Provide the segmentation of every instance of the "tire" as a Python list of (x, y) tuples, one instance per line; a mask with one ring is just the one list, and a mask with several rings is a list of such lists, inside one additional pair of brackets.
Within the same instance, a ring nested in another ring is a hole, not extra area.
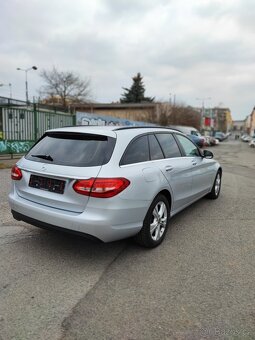
[(220, 194), (221, 186), (222, 173), (219, 171), (218, 171), (216, 176), (211, 192), (206, 196), (210, 199), (216, 199), (218, 198)]
[(169, 203), (167, 199), (163, 194), (159, 194), (153, 201), (149, 208), (144, 220), (142, 229), (140, 231), (135, 237), (135, 241), (141, 245), (148, 248), (153, 248), (159, 245), (163, 240), (166, 234), (168, 226), (170, 214), (170, 208)]

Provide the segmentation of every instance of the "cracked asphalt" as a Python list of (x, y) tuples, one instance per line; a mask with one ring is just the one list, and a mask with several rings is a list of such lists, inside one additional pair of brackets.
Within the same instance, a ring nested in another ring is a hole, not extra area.
[(0, 339), (187, 339), (255, 339), (255, 195), (255, 151), (242, 142), (229, 140), (212, 149), (223, 168), (223, 185), (220, 199), (213, 201), (202, 199), (171, 219), (168, 233), (165, 240), (161, 246), (152, 250), (143, 249), (128, 240), (107, 244), (96, 243), (82, 238), (60, 233), (41, 230), (13, 219), (8, 208), (7, 195), (10, 185), (9, 170), (0, 170)]

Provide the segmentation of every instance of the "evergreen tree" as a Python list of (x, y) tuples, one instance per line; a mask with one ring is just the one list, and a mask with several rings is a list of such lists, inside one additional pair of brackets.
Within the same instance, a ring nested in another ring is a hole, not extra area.
[(142, 80), (143, 79), (140, 73), (136, 73), (138, 74), (131, 79), (133, 79), (133, 83), (130, 88), (131, 89), (125, 88), (123, 88), (125, 91), (120, 100), (121, 103), (135, 103), (148, 102), (152, 102), (154, 101), (154, 97), (145, 97), (145, 88), (144, 84)]

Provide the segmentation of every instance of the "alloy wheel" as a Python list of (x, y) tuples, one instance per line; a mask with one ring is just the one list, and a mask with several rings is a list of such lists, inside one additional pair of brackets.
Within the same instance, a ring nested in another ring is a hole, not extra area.
[(218, 195), (220, 190), (221, 182), (221, 177), (219, 173), (218, 172), (215, 182), (215, 194)]
[(155, 241), (157, 241), (161, 238), (165, 231), (167, 223), (167, 209), (166, 205), (163, 201), (159, 201), (153, 210), (151, 218), (150, 229), (151, 238)]

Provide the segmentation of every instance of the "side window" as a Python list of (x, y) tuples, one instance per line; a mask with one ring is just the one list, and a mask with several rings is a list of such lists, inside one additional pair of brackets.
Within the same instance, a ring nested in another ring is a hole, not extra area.
[(120, 165), (124, 165), (142, 162), (147, 161), (149, 161), (149, 153), (148, 136), (141, 136), (133, 141), (127, 148), (124, 154), (120, 163)]
[(181, 153), (177, 144), (172, 134), (168, 133), (158, 133), (160, 134), (156, 134), (156, 136), (160, 144), (166, 158), (168, 158), (181, 157)]
[(177, 134), (176, 135), (176, 136), (178, 139), (183, 148), (186, 157), (187, 156), (200, 156), (200, 155), (197, 148), (189, 139), (184, 136)]
[(159, 143), (154, 135), (149, 135), (149, 139), (150, 151), (151, 160), (153, 160), (164, 159), (164, 155), (159, 144)]

